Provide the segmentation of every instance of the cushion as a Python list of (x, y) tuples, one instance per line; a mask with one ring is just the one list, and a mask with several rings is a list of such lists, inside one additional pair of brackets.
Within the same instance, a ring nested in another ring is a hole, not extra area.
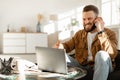
[(118, 50), (118, 53), (115, 59), (115, 63), (116, 65), (115, 70), (120, 70), (120, 50)]

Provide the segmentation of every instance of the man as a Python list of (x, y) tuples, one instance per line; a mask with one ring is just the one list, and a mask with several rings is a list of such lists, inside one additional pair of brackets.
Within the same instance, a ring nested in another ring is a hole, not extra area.
[(83, 10), (82, 17), (83, 15), (83, 24), (84, 28), (83, 30), (79, 30), (70, 40), (64, 43), (57, 42), (54, 46), (54, 48), (58, 48), (62, 47), (67, 50), (65, 51), (68, 52), (69, 52), (75, 49), (75, 59), (82, 65), (87, 68), (88, 72), (87, 76), (86, 76), (82, 79), (79, 80), (92, 80), (88, 76), (92, 74), (89, 74), (89, 70), (92, 69), (94, 70), (93, 79), (94, 80), (107, 80), (108, 75), (112, 70), (112, 62), (116, 56), (117, 54), (117, 41), (115, 33), (109, 29), (104, 27), (104, 22), (102, 18), (98, 16), (99, 14), (98, 8), (96, 6), (92, 5), (88, 5), (84, 7)]

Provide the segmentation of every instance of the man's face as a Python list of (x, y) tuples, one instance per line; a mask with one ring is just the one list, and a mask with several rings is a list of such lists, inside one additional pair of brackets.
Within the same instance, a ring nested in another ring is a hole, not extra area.
[(90, 32), (94, 30), (96, 28), (93, 27), (95, 18), (96, 18), (96, 14), (92, 11), (87, 11), (89, 12), (83, 12), (83, 23), (84, 29), (86, 32)]

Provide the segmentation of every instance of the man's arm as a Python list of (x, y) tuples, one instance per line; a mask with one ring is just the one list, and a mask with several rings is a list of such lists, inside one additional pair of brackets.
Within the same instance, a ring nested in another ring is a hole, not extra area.
[(116, 57), (117, 53), (117, 40), (115, 32), (114, 32), (110, 30), (109, 31), (105, 31), (100, 33), (99, 35), (98, 33), (98, 39), (99, 39), (102, 50), (103, 50), (107, 51), (110, 55), (110, 56), (112, 59)]
[(98, 36), (99, 42), (100, 40), (101, 49), (107, 51), (110, 55), (111, 58), (115, 58), (117, 54), (117, 41), (115, 32), (111, 31), (112, 30), (108, 29), (105, 30), (104, 26), (104, 22), (102, 18), (103, 17), (98, 17), (95, 21), (97, 28)]

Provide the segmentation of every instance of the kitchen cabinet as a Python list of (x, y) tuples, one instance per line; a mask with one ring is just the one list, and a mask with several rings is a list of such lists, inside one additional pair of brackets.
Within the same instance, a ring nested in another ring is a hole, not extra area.
[(3, 33), (3, 53), (35, 53), (35, 48), (36, 46), (47, 47), (48, 45), (48, 41), (47, 34), (45, 33)]

